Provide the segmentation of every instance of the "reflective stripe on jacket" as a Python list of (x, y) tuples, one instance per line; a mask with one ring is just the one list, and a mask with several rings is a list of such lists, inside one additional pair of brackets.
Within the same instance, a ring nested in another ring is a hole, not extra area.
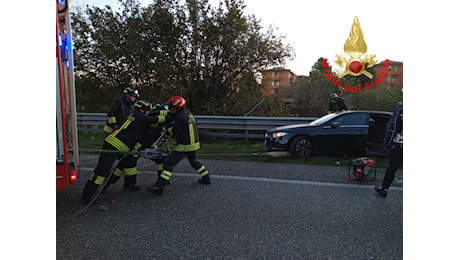
[(177, 146), (174, 149), (174, 151), (181, 152), (189, 152), (196, 151), (200, 149), (200, 143), (195, 118), (191, 112), (184, 108), (184, 109), (178, 111), (174, 118), (174, 124), (172, 128), (173, 135), (176, 137)]
[(147, 134), (152, 130), (151, 125), (164, 121), (164, 116), (148, 116), (143, 114), (136, 110), (134, 110), (126, 119), (119, 129), (115, 130), (113, 133), (108, 135), (105, 139), (106, 142), (110, 144), (118, 150), (126, 152), (133, 150), (136, 144)]

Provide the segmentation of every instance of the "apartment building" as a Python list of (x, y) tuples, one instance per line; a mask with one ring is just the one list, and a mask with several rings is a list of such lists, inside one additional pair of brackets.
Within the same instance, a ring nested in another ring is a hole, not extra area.
[[(403, 62), (395, 61), (390, 61), (390, 63), (388, 67), (387, 68), (387, 72), (385, 76), (383, 78), (381, 82), (379, 82), (379, 87), (383, 87), (392, 88), (396, 86), (400, 86), (399, 87), (403, 86)], [(384, 67), (384, 63), (383, 61), (374, 65), (376, 75), (380, 74), (383, 67)]]
[(262, 83), (264, 87), (263, 96), (273, 96), (278, 94), (281, 88), (289, 87), (293, 83), (295, 83), (297, 79), (297, 75), (290, 70), (282, 67), (279, 67), (264, 71), (262, 74)]

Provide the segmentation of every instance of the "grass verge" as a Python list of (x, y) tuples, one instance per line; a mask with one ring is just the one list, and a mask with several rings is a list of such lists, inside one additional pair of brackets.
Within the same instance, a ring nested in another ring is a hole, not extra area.
[[(265, 162), (272, 163), (290, 163), (314, 165), (341, 166), (348, 166), (350, 160), (355, 159), (355, 157), (333, 156), (315, 156), (307, 158), (287, 157), (276, 157), (276, 154), (269, 153), (262, 140), (250, 139), (234, 139), (212, 138), (201, 138), (201, 148), (198, 152), (198, 156), (205, 159), (243, 161)], [(101, 149), (105, 134), (102, 132), (89, 132), (79, 131), (79, 148), (84, 151), (80, 153), (87, 153), (82, 149)], [(389, 161), (387, 157), (368, 157), (376, 161), (378, 168), (386, 168)], [(174, 146), (173, 142), (170, 141), (165, 144)]]

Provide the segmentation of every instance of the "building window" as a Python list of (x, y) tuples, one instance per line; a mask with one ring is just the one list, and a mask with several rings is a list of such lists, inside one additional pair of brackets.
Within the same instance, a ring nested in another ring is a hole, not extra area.
[(276, 73), (277, 78), (278, 77), (280, 76), (279, 71)]
[(397, 80), (397, 76), (388, 76), (387, 81), (389, 82), (393, 82)]
[(279, 86), (279, 82), (281, 81), (277, 80), (276, 83), (277, 86)]
[(394, 66), (394, 71), (397, 71), (398, 66)]
[(275, 72), (272, 72), (272, 77), (275, 77)]
[(271, 84), (273, 87), (275, 85), (275, 81), (272, 81)]

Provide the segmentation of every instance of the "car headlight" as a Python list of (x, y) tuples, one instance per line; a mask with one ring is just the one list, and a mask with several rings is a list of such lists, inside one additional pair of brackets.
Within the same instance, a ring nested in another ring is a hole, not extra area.
[(282, 137), (288, 134), (285, 132), (275, 132), (273, 133), (272, 134), (273, 138), (277, 138)]

